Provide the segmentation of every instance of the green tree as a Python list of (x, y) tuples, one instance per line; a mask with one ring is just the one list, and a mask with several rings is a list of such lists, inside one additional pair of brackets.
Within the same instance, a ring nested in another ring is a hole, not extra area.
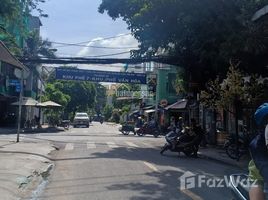
[(264, 91), (267, 90), (265, 83), (260, 76), (256, 75), (249, 76), (245, 73), (238, 69), (239, 62), (236, 66), (231, 63), (229, 70), (225, 79), (221, 81), (218, 77), (213, 81), (209, 81), (207, 84), (206, 90), (201, 91), (201, 102), (207, 107), (215, 109), (223, 109), (234, 114), (236, 114), (230, 109), (237, 100), (244, 106), (248, 107), (256, 107), (258, 103), (264, 101), (268, 96)]
[[(97, 93), (96, 88), (96, 84), (91, 82), (83, 81), (73, 81), (67, 80), (69, 81), (61, 80), (56, 80), (55, 77), (55, 71), (49, 75), (49, 76), (47, 80), (48, 83), (54, 84), (58, 84), (58, 83), (62, 85), (61, 91), (65, 94), (69, 96), (70, 96), (70, 100), (66, 106), (65, 111), (65, 112), (70, 114), (73, 115), (78, 111), (89, 112), (90, 110), (94, 110), (96, 103), (96, 97)], [(69, 68), (71, 67), (65, 66)]]
[(41, 56), (49, 57), (50, 58), (54, 58), (56, 57), (55, 53), (56, 49), (52, 49), (52, 43), (46, 39), (44, 41), (41, 36), (40, 38), (38, 31), (34, 31), (28, 34), (26, 41), (26, 46), (23, 50), (23, 56), (27, 58), (37, 58)]
[(107, 121), (111, 118), (113, 111), (114, 108), (112, 106), (108, 105), (107, 104), (104, 108), (103, 114), (104, 116), (105, 121)]
[(43, 13), (43, 10), (38, 7), (40, 3), (45, 3), (45, 0), (1, 0), (0, 14), (0, 18), (2, 19), (11, 20), (9, 21), (21, 19), (21, 15), (24, 11), (27, 15), (28, 14), (34, 10), (38, 11), (40, 15), (40, 16), (47, 17), (47, 15)]
[(106, 92), (106, 88), (102, 85), (98, 83), (95, 83), (96, 93), (95, 111), (98, 114), (102, 113), (104, 110), (105, 104), (106, 106), (106, 98), (107, 100), (106, 95), (107, 97)]
[(58, 103), (64, 107), (67, 106), (67, 105), (71, 99), (71, 97), (69, 95), (65, 94), (62, 92), (63, 86), (63, 84), (59, 82), (54, 83), (56, 84), (48, 83), (46, 86), (45, 90), (45, 94), (43, 98), (43, 101), (48, 101), (50, 100)]
[(45, 94), (42, 98), (42, 101), (48, 101), (50, 100), (55, 102), (58, 103), (63, 106), (59, 109), (47, 109), (45, 112), (48, 118), (48, 120), (51, 125), (55, 125), (59, 122), (61, 114), (61, 111), (64, 110), (64, 109), (71, 99), (69, 95), (67, 95), (62, 92), (63, 84), (58, 82), (56, 83), (48, 83), (46, 86), (45, 90)]
[(65, 94), (69, 95), (71, 98), (70, 102), (68, 103), (66, 107), (66, 111), (69, 113), (73, 113), (73, 114), (78, 111), (86, 111), (86, 112), (95, 105), (96, 93), (96, 89), (93, 83), (82, 81), (60, 81), (63, 85), (64, 86), (62, 90)]
[(120, 121), (120, 111), (118, 109), (114, 109), (112, 113), (112, 119), (115, 123), (119, 123)]
[(204, 0), (200, 1), (190, 0), (109, 0), (103, 0), (99, 8), (99, 12), (103, 13), (107, 11), (107, 14), (114, 19), (121, 18), (127, 23), (129, 28), (134, 36), (140, 43), (139, 50), (132, 52), (132, 56), (137, 57), (159, 55), (159, 50), (164, 49), (168, 56), (172, 56), (171, 62), (183, 67), (191, 74), (191, 79), (200, 83), (205, 84), (208, 79), (213, 78), (218, 74), (223, 77), (228, 70), (229, 59), (240, 60), (241, 62), (240, 68), (250, 72), (268, 73), (264, 67), (268, 61), (266, 54), (268, 45), (267, 30), (267, 22), (262, 24), (256, 23), (251, 21), (252, 15), (260, 8), (268, 4), (267, 0), (250, 1), (242, 0), (231, 0), (227, 1), (223, 0)]
[(8, 32), (8, 30), (11, 26), (16, 28), (17, 30), (15, 32), (19, 31), (22, 36), (25, 37), (27, 36), (27, 19), (30, 15), (33, 10), (37, 11), (41, 17), (47, 17), (47, 15), (43, 13), (43, 10), (39, 8), (39, 4), (45, 2), (45, 0), (1, 0), (0, 13), (0, 38), (7, 46), (12, 52), (20, 56), (21, 52), (21, 51), (18, 45), (17, 45), (15, 36), (11, 34), (13, 33)]

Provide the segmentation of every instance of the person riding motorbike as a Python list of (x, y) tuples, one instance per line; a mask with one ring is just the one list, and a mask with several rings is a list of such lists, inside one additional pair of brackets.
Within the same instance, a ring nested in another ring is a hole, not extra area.
[(170, 131), (166, 136), (167, 141), (172, 145), (172, 149), (175, 149), (177, 142), (177, 138), (182, 134), (183, 126), (183, 118), (181, 117), (180, 116), (176, 126), (175, 122), (175, 118), (171, 118), (171, 120), (170, 127), (168, 128)]
[(205, 133), (201, 126), (198, 124), (197, 123), (195, 119), (191, 119), (191, 123), (192, 127), (191, 128), (195, 135), (194, 140), (193, 138), (194, 142), (193, 140), (194, 144), (194, 150), (195, 148), (194, 155), (192, 156), (197, 157), (197, 153), (199, 149), (199, 146), (204, 137)]
[(268, 189), (268, 151), (267, 147), (268, 143), (268, 103), (264, 103), (258, 108), (257, 109), (254, 115), (254, 118), (256, 123), (259, 128), (259, 132), (257, 136), (252, 140), (249, 147), (252, 159), (249, 164), (249, 177), (253, 182), (254, 183), (250, 189), (249, 193), (250, 199), (251, 200), (263, 200), (268, 199), (267, 197)]

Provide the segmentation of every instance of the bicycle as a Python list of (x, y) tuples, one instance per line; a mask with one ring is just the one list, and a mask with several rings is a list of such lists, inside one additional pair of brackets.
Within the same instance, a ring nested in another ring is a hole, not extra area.
[(238, 140), (238, 142), (235, 136), (230, 136), (225, 143), (224, 146), (226, 154), (232, 159), (234, 159), (238, 161), (243, 155), (247, 155), (249, 152), (248, 147), (251, 140), (251, 139), (250, 135), (245, 126), (244, 125), (242, 135), (239, 135)]

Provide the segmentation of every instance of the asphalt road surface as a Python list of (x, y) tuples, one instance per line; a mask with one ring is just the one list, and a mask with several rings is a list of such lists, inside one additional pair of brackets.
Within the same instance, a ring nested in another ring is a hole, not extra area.
[[(62, 133), (45, 133), (29, 135), (29, 137), (33, 137), (40, 140), (50, 140), (60, 149), (54, 152), (52, 156), (55, 161), (55, 167), (47, 183), (42, 192), (37, 195), (36, 199), (65, 200), (179, 200), (177, 199), (186, 200), (192, 199), (197, 200), (221, 200), (231, 199), (231, 194), (227, 186), (226, 175), (239, 171), (239, 169), (201, 158), (191, 158), (171, 152), (167, 152), (162, 156), (159, 152), (161, 147), (165, 142), (164, 137), (155, 138), (149, 135), (143, 137), (135, 136), (131, 133), (127, 136), (122, 135), (118, 130), (118, 126), (106, 123), (102, 124), (95, 122), (88, 128), (72, 128)], [(183, 179), (182, 176), (188, 178)]]

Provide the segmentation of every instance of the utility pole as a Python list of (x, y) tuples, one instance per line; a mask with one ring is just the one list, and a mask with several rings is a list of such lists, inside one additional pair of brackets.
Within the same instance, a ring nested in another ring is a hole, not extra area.
[(17, 135), (17, 141), (15, 142), (19, 142), (20, 131), (21, 121), (21, 112), (22, 108), (23, 94), (23, 88), (24, 72), (22, 68), (21, 72), (20, 89), (19, 104), (19, 113), (18, 120)]
[[(40, 81), (40, 86), (39, 97), (39, 101), (40, 105), (42, 101), (41, 96), (42, 98), (43, 83), (44, 83), (42, 78), (43, 72), (43, 66), (41, 66), (41, 75), (39, 75)], [(38, 111), (39, 113), (38, 118), (39, 116), (38, 128), (41, 128), (41, 123), (42, 125), (41, 120), (41, 114), (42, 114), (41, 110), (41, 106), (40, 106)]]
[(159, 94), (159, 88), (157, 87), (158, 83), (159, 73), (159, 68), (157, 68), (156, 71), (156, 88), (155, 93), (156, 91), (155, 106), (155, 121), (158, 122), (158, 108), (159, 96), (158, 92)]

